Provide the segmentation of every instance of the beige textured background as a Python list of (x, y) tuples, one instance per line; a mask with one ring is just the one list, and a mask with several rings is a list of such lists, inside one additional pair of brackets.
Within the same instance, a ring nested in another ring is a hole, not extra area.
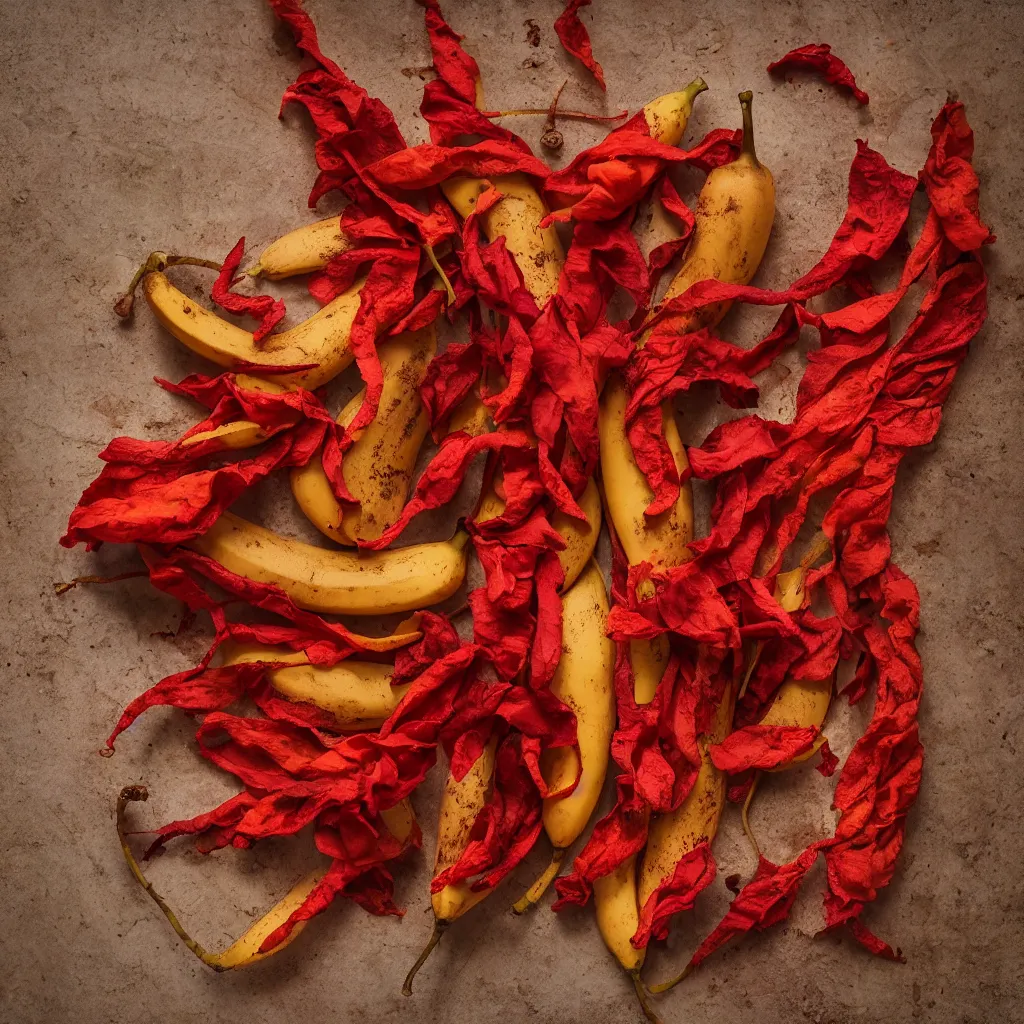
[[(233, 792), (233, 783), (196, 758), (187, 719), (162, 709), (145, 716), (107, 761), (95, 753), (123, 705), (154, 679), (192, 664), (206, 643), (203, 628), (170, 643), (151, 634), (176, 624), (177, 608), (139, 582), (53, 597), (53, 580), (130, 567), (127, 550), (63, 552), (56, 543), (74, 500), (99, 467), (95, 454), (111, 436), (174, 437), (197, 413), (150, 382), (202, 368), (140, 311), (132, 331), (117, 326), (109, 308), (139, 259), (155, 246), (221, 257), (243, 232), (254, 248), (309, 218), (304, 201), (314, 173), (308, 128), (299, 115), (276, 121), (280, 93), (299, 66), (288, 38), (258, 0), (2, 2), (0, 64), (2, 360), (5, 649), (0, 718), (0, 1020), (26, 1024), (74, 1019), (82, 1024), (431, 1020), (446, 1024), (534, 1021), (601, 1024), (639, 1019), (630, 989), (603, 948), (589, 913), (513, 919), (505, 909), (548, 856), (543, 845), (499, 892), (450, 932), (421, 975), (412, 1001), (399, 996), (401, 979), (428, 933), (427, 868), (440, 771), (434, 772), (416, 801), (428, 842), (398, 878), (406, 918), (378, 920), (340, 902), (279, 958), (235, 976), (213, 976), (186, 952), (127, 873), (113, 833), (113, 799), (121, 784), (144, 780), (154, 795), (137, 819), (145, 825), (196, 812)], [(902, 471), (892, 525), (897, 561), (917, 579), (923, 599), (925, 781), (896, 881), (865, 919), (909, 956), (906, 967), (875, 961), (843, 939), (814, 940), (820, 879), (812, 878), (789, 926), (729, 948), (661, 1003), (667, 1022), (974, 1022), (1021, 1019), (1021, 614), (1021, 217), (1020, 102), (1024, 9), (1012, 3), (868, 0), (864, 3), (598, 0), (584, 15), (609, 81), (608, 109), (631, 108), (702, 73), (713, 89), (700, 99), (690, 136), (737, 121), (736, 91), (754, 88), (760, 155), (776, 172), (778, 224), (759, 282), (782, 285), (814, 263), (841, 217), (848, 164), (859, 134), (907, 172), (922, 164), (931, 120), (949, 89), (959, 91), (976, 132), (985, 214), (1000, 240), (985, 256), (992, 279), (990, 319), (959, 376), (937, 444), (911, 457)], [(604, 101), (554, 39), (555, 0), (449, 3), (449, 16), (480, 60), (491, 106), (544, 105), (566, 75), (566, 105), (594, 109)], [(215, 947), (276, 899), (313, 856), (308, 837), (203, 859), (179, 843), (151, 871), (197, 937)], [(410, 141), (422, 141), (418, 80), (399, 71), (429, 62), (420, 10), (409, 0), (364, 3), (309, 0), (325, 51), (393, 108)], [(786, 858), (829, 825), (828, 784), (811, 771), (768, 787), (755, 815), (767, 854)], [(830, 41), (873, 97), (866, 111), (809, 79), (787, 85), (763, 73), (768, 61), (807, 41)], [(718, 847), (722, 871), (700, 914), (678, 925), (668, 950), (651, 955), (654, 978), (678, 963), (725, 905), (724, 876), (754, 868), (731, 812)], [(795, 378), (766, 380), (765, 411), (784, 414)], [(698, 442), (715, 413), (714, 399), (696, 395), (706, 414), (683, 419), (687, 440)], [(279, 489), (263, 493), (282, 528), (299, 524)], [(843, 754), (858, 723), (839, 713), (830, 727)], [(589, 127), (566, 128), (567, 155), (598, 137)], [(737, 318), (734, 336), (751, 339), (760, 320)], [(526, 17), (541, 24), (540, 48), (526, 44)], [(536, 144), (540, 119), (516, 125)]]

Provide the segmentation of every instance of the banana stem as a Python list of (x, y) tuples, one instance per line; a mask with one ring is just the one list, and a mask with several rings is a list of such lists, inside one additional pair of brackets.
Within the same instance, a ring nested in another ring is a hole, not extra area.
[(709, 88), (706, 82), (701, 77), (697, 77), (688, 85), (684, 88), (683, 92), (687, 99), (691, 104), (697, 96)]
[(755, 150), (754, 136), (752, 116), (752, 92), (748, 90), (739, 94), (742, 112), (743, 135), (742, 139), (741, 154), (749, 156), (756, 166), (760, 166)]
[(546, 890), (557, 875), (566, 854), (566, 849), (556, 847), (553, 851), (551, 862), (528, 890), (513, 906), (513, 913), (520, 915), (524, 913), (539, 902)]
[(199, 959), (217, 972), (222, 972), (226, 969), (217, 962), (216, 955), (210, 953), (188, 934), (164, 899), (146, 878), (134, 856), (128, 843), (125, 826), (125, 813), (128, 803), (148, 800), (148, 791), (145, 786), (133, 785), (122, 788), (118, 798), (116, 810), (116, 828), (125, 860), (134, 877), (157, 905), (186, 947)]
[(406, 977), (402, 990), (404, 996), (412, 996), (412, 984), (416, 975), (440, 940), (450, 922), (435, 920), (434, 927), (428, 942)]
[(688, 963), (682, 972), (670, 980), (654, 985), (648, 987), (647, 991), (652, 994), (660, 994), (669, 990), (679, 983), (687, 978), (693, 969), (692, 965)]
[(760, 862), (760, 849), (749, 823), (749, 810), (761, 776), (762, 772), (757, 772), (754, 776), (741, 810), (741, 820), (744, 832), (752, 847), (755, 856)]
[(150, 574), (144, 570), (136, 570), (107, 577), (95, 575), (88, 575), (75, 577), (69, 582), (54, 583), (53, 587), (56, 595), (60, 596), (80, 585), (112, 583), (134, 578), (146, 577)]
[(134, 303), (134, 294), (143, 277), (148, 273), (161, 272), (172, 266), (189, 265), (220, 271), (222, 264), (216, 262), (188, 256), (170, 255), (161, 251), (154, 251), (137, 269), (126, 291), (118, 298), (113, 307), (116, 315), (124, 320), (131, 316)]
[(647, 1020), (652, 1024), (663, 1024), (661, 1019), (651, 1004), (649, 998), (649, 992), (641, 979), (639, 970), (634, 970), (629, 972), (632, 979), (635, 991), (642, 1010)]
[[(558, 108), (556, 117), (560, 118), (593, 121), (614, 121), (624, 119), (628, 114), (627, 110), (614, 115), (602, 115)], [(485, 112), (485, 116), (492, 120), (512, 116), (548, 116), (550, 112), (550, 108), (524, 108)]]

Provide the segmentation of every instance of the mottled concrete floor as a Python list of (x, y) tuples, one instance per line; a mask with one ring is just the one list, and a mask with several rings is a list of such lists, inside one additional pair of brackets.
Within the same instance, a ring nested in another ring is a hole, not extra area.
[[(217, 976), (197, 965), (127, 874), (113, 832), (113, 796), (125, 782), (146, 781), (154, 796), (136, 820), (149, 824), (198, 811), (233, 791), (233, 784), (197, 758), (188, 722), (178, 713), (154, 711), (126, 736), (112, 760), (95, 754), (123, 704), (158, 677), (192, 664), (206, 642), (200, 631), (171, 642), (152, 635), (175, 624), (177, 609), (139, 581), (53, 597), (54, 580), (130, 567), (127, 550), (64, 551), (56, 545), (70, 507), (99, 467), (95, 455), (113, 434), (169, 438), (188, 426), (196, 412), (151, 383), (201, 367), (140, 311), (133, 330), (119, 328), (109, 310), (136, 262), (155, 246), (220, 257), (243, 232), (255, 247), (310, 217), (304, 201), (314, 174), (309, 132), (300, 116), (276, 120), (280, 92), (298, 68), (290, 43), (258, 0), (4, 2), (0, 43), (2, 215), (3, 500), (6, 584), (0, 761), (0, 1020), (104, 1022), (407, 1021), (596, 1024), (638, 1020), (630, 989), (605, 952), (589, 914), (513, 919), (505, 910), (547, 855), (540, 848), (500, 891), (447, 936), (408, 1001), (399, 996), (401, 979), (429, 931), (426, 856), (412, 859), (397, 886), (410, 911), (403, 920), (376, 920), (345, 904), (334, 908), (278, 959), (236, 976)], [(730, 948), (662, 1003), (667, 1022), (1019, 1021), (1021, 924), (1021, 615), (1021, 194), (1020, 104), (1024, 9), (1012, 3), (868, 0), (864, 3), (599, 0), (584, 14), (609, 80), (608, 109), (631, 108), (702, 73), (713, 89), (700, 100), (691, 135), (737, 120), (736, 91), (755, 89), (760, 155), (774, 170), (779, 193), (777, 229), (759, 281), (782, 285), (812, 264), (838, 224), (855, 137), (864, 137), (907, 172), (922, 164), (930, 122), (949, 89), (960, 93), (975, 129), (985, 214), (1000, 240), (985, 256), (992, 279), (990, 318), (957, 381), (938, 441), (903, 467), (892, 526), (897, 561), (917, 579), (923, 598), (925, 780), (895, 884), (868, 914), (870, 925), (908, 954), (905, 967), (873, 960), (843, 939), (814, 940), (820, 883), (812, 878), (789, 926)], [(568, 106), (598, 108), (604, 101), (555, 42), (556, 0), (450, 3), (450, 17), (479, 57), (493, 106), (544, 105), (566, 75)], [(202, 859), (180, 844), (152, 872), (201, 941), (216, 947), (279, 895), (313, 854), (307, 837)], [(310, 0), (326, 51), (394, 109), (411, 140), (423, 140), (418, 79), (399, 72), (429, 61), (419, 8), (409, 0), (367, 4)], [(813, 771), (772, 786), (756, 812), (769, 855), (787, 857), (828, 826), (828, 786)], [(824, 39), (846, 58), (873, 99), (866, 110), (813, 81), (773, 82), (763, 68), (790, 47)], [(698, 916), (678, 926), (668, 950), (652, 955), (655, 976), (679, 962), (727, 900), (720, 880)], [(754, 867), (730, 813), (718, 847), (722, 877)], [(415, 801), (429, 837), (441, 774), (436, 771)], [(783, 413), (792, 383), (767, 381), (765, 410)], [(597, 138), (589, 127), (568, 127), (566, 155)], [(540, 47), (527, 45), (525, 18), (541, 24)], [(700, 441), (704, 420), (683, 418), (688, 440)], [(733, 324), (736, 337), (754, 337), (754, 317)], [(540, 120), (520, 126), (536, 144)], [(840, 715), (832, 731), (853, 735)]]

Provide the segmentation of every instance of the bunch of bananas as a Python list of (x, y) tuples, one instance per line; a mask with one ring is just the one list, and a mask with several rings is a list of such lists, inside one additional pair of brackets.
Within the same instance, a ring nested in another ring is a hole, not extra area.
[[(452, 539), (375, 552), (358, 551), (356, 544), (377, 539), (401, 517), (429, 423), (419, 392), (438, 343), (433, 325), (379, 341), (384, 388), (375, 418), (355, 439), (343, 462), (344, 483), (358, 504), (339, 503), (319, 456), (290, 473), (296, 505), (333, 546), (303, 544), (228, 512), (189, 546), (238, 576), (280, 588), (299, 608), (318, 613), (377, 616), (423, 609), (452, 597), (466, 578), (470, 534), (460, 529)], [(670, 508), (653, 517), (644, 514), (654, 495), (637, 463), (626, 432), (627, 387), (615, 372), (605, 381), (599, 409), (600, 481), (590, 479), (579, 498), (586, 522), (555, 512), (550, 521), (562, 538), (562, 651), (550, 690), (576, 714), (578, 746), (549, 749), (540, 763), (550, 793), (543, 805), (543, 825), (553, 849), (550, 865), (514, 908), (520, 914), (538, 902), (594, 813), (604, 786), (616, 721), (615, 646), (606, 634), (609, 603), (605, 578), (593, 556), (605, 513), (630, 565), (647, 562), (661, 571), (688, 561), (694, 534), (693, 498), (687, 482)], [(172, 284), (165, 272), (174, 261), (154, 253), (140, 275), (143, 294), (156, 319), (185, 346), (221, 367), (236, 371), (239, 388), (275, 393), (321, 386), (352, 364), (351, 331), (366, 278), (361, 278), (306, 321), (259, 344), (250, 333), (199, 305)], [(595, 883), (596, 916), (603, 940), (635, 984), (646, 1010), (653, 1018), (640, 977), (645, 952), (632, 944), (643, 906), (688, 852), (714, 839), (725, 800), (725, 779), (707, 753), (730, 732), (737, 694), (728, 687), (708, 730), (698, 741), (702, 761), (692, 790), (677, 811), (652, 817), (644, 851)], [(775, 209), (773, 177), (755, 154), (750, 92), (742, 93), (743, 143), (739, 158), (710, 172), (696, 204), (694, 230), (682, 266), (667, 289), (665, 301), (705, 279), (747, 285), (758, 269), (771, 232)], [(222, 664), (273, 663), (268, 683), (286, 700), (312, 704), (331, 715), (342, 732), (377, 730), (401, 702), (409, 684), (392, 686), (392, 665), (348, 659), (333, 668), (318, 668), (302, 653), (254, 644), (225, 646)], [(525, 174), (511, 174), (485, 179), (462, 177), (441, 182), (441, 189), (458, 216), (470, 217), (480, 195), (492, 188), (501, 196), (480, 219), (488, 240), (503, 239), (539, 309), (556, 294), (566, 255), (543, 198)], [(494, 783), (496, 740), (491, 740), (464, 778), (448, 777), (436, 833), (435, 875), (458, 862)], [(337, 216), (294, 230), (269, 246), (249, 273), (274, 281), (321, 269), (351, 245)], [(160, 905), (196, 954), (220, 971), (262, 958), (261, 944), (309, 894), (318, 876), (304, 880), (228, 950), (212, 955), (188, 939), (165, 904)], [(763, 721), (768, 724), (820, 727), (828, 709), (833, 684), (786, 681)], [(706, 86), (699, 78), (687, 89), (654, 99), (643, 111), (652, 138), (671, 147), (681, 143), (695, 98)], [(670, 656), (667, 638), (631, 642), (629, 655), (637, 705), (653, 701)], [(462, 882), (432, 894), (435, 930), (405, 989), (442, 932), (491, 892)], [(239, 419), (187, 439), (190, 445), (216, 437), (226, 449), (242, 450), (267, 440), (259, 424)], [(487, 409), (475, 393), (454, 414), (449, 428), (475, 435), (494, 429)], [(667, 321), (668, 329), (683, 334), (715, 326), (727, 312), (727, 302)], [(787, 611), (800, 607), (807, 565), (778, 577), (777, 601)], [(664, 435), (683, 480), (688, 459), (670, 404), (662, 406)], [(474, 516), (479, 524), (501, 515), (505, 505), (497, 478), (484, 490)], [(389, 829), (401, 840), (415, 827), (411, 807), (405, 802), (390, 811)], [(362, 404), (362, 391), (340, 411), (338, 423), (347, 427)], [(310, 367), (261, 377), (260, 365)], [(129, 863), (146, 884), (125, 843)]]

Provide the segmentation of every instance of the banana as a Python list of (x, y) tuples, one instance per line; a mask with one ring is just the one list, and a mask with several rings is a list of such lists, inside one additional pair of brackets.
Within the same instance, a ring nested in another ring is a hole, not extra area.
[(341, 229), (340, 216), (335, 216), (302, 226), (286, 234), (270, 244), (262, 253), (257, 264), (247, 272), (252, 276), (259, 275), (274, 281), (322, 269), (332, 257), (351, 248), (351, 241)]
[(225, 653), (222, 664), (226, 665), (259, 662), (286, 663), (288, 667), (275, 668), (267, 672), (267, 678), (276, 692), (290, 701), (312, 704), (333, 715), (342, 731), (354, 731), (376, 728), (395, 710), (409, 688), (409, 684), (391, 686), (394, 669), (392, 665), (349, 658), (329, 668), (313, 666), (303, 651), (293, 652), (284, 648), (254, 644), (233, 644)]
[[(182, 447), (189, 447), (202, 441), (218, 438), (226, 449), (235, 450), (247, 448), (263, 442), (268, 436), (259, 424), (248, 420), (238, 420), (225, 423), (216, 428), (191, 435), (180, 442)], [(278, 394), (285, 392), (286, 388), (272, 381), (243, 374), (236, 374), (235, 382), (240, 388)]]
[(267, 336), (258, 346), (251, 333), (230, 323), (177, 289), (164, 273), (156, 271), (145, 274), (142, 282), (143, 292), (158, 321), (176, 338), (193, 351), (219, 365), (231, 369), (242, 363), (277, 365), (317, 364), (314, 368), (289, 374), (274, 375), (277, 382), (294, 387), (299, 386), (312, 390), (334, 377), (349, 365), (354, 357), (349, 344), (349, 333), (360, 304), (360, 294), (366, 278), (360, 278), (348, 289), (306, 320), (287, 331)]
[[(491, 790), (494, 770), (497, 738), (492, 737), (472, 767), (460, 782), (449, 773), (440, 804), (434, 872), (435, 877), (458, 861), (469, 842), (471, 829), (478, 815), (485, 805)], [(402, 994), (411, 996), (413, 979), (448, 926), (489, 895), (489, 889), (473, 892), (468, 881), (446, 886), (432, 895), (431, 902), (435, 920), (434, 928), (426, 946), (405, 980)]]
[(300, 607), (320, 613), (378, 615), (415, 610), (447, 599), (461, 586), (465, 575), (467, 534), (460, 532), (450, 541), (427, 543), (381, 552), (363, 553), (331, 551), (284, 537), (226, 511), (204, 535), (189, 542), (188, 546), (216, 561), (231, 572), (258, 582), (273, 584), (281, 588)]
[(731, 726), (735, 702), (735, 690), (729, 682), (713, 720), (711, 730), (697, 740), (702, 761), (693, 788), (678, 809), (668, 814), (655, 816), (651, 822), (638, 880), (639, 907), (643, 907), (647, 900), (659, 885), (671, 878), (680, 859), (704, 841), (713, 842), (725, 802), (725, 775), (714, 766), (708, 754), (708, 746), (723, 741)]
[[(186, 932), (165, 900), (145, 877), (128, 844), (125, 815), (129, 802), (148, 800), (148, 792), (144, 786), (127, 786), (120, 792), (116, 809), (116, 826), (124, 857), (133, 875), (158, 906), (187, 948), (199, 959), (218, 973), (253, 964), (279, 953), (294, 941), (310, 922), (298, 921), (287, 937), (268, 952), (259, 952), (263, 942), (298, 910), (328, 870), (326, 866), (315, 869), (299, 880), (290, 891), (225, 950), (215, 953), (206, 950)], [(394, 837), (403, 843), (408, 839), (415, 825), (415, 816), (409, 799), (403, 799), (399, 804), (380, 812), (385, 824)]]
[[(749, 91), (740, 94), (743, 122), (742, 151), (736, 160), (711, 171), (700, 193), (694, 213), (695, 221), (694, 233), (684, 263), (666, 291), (664, 301), (682, 294), (697, 281), (714, 278), (728, 283), (748, 284), (756, 272), (765, 252), (774, 220), (775, 194), (772, 173), (757, 159), (754, 143), (752, 115), (752, 95)], [(683, 333), (718, 324), (732, 304), (721, 303), (707, 306), (691, 315), (668, 320), (667, 324)], [(646, 342), (649, 332), (640, 342)]]
[[(834, 679), (830, 677), (823, 680), (798, 680), (787, 678), (776, 693), (772, 702), (759, 724), (777, 726), (806, 727), (815, 726), (820, 730), (830, 705)], [(804, 564), (794, 569), (777, 575), (775, 597), (784, 610), (791, 613), (801, 607), (807, 568)], [(810, 758), (821, 746), (825, 738), (820, 733), (811, 749), (772, 771), (781, 771)]]
[[(408, 496), (412, 475), (429, 423), (418, 392), (436, 348), (436, 332), (433, 324), (420, 330), (402, 334), (377, 346), (383, 373), (383, 388), (377, 415), (344, 456), (343, 473), (348, 488), (361, 504), (343, 508), (334, 495), (318, 454), (305, 465), (291, 470), (291, 487), (295, 499), (312, 524), (335, 542), (352, 545), (358, 541), (376, 539), (397, 520)], [(363, 402), (364, 388), (345, 407), (337, 418), (342, 427), (351, 423)]]
[(537, 903), (558, 871), (567, 849), (581, 835), (600, 797), (609, 759), (611, 738), (615, 723), (614, 667), (615, 645), (605, 634), (609, 607), (604, 579), (595, 561), (591, 559), (575, 584), (565, 592), (562, 601), (562, 654), (549, 688), (576, 714), (578, 748), (564, 747), (543, 751), (540, 768), (549, 789), (555, 792), (572, 784), (579, 772), (579, 781), (570, 795), (545, 798), (543, 808), (544, 828), (555, 850), (550, 865), (513, 909), (520, 914)]
[[(601, 471), (608, 513), (630, 565), (649, 560), (656, 568), (666, 568), (686, 562), (691, 557), (688, 546), (693, 538), (693, 508), (692, 493), (688, 484), (681, 487), (679, 497), (671, 508), (656, 516), (646, 517), (643, 512), (653, 498), (653, 493), (636, 462), (626, 433), (625, 418), (628, 396), (624, 382), (617, 373), (607, 380), (600, 402), (599, 430)], [(689, 464), (670, 404), (666, 403), (662, 410), (664, 434), (678, 470), (681, 474)]]
[(455, 210), (465, 219), (474, 211), (479, 196), (493, 186), (504, 196), (483, 215), (484, 232), (490, 242), (504, 235), (506, 247), (522, 273), (525, 286), (541, 310), (557, 291), (560, 274), (565, 258), (564, 250), (553, 225), (541, 229), (540, 223), (549, 213), (548, 207), (527, 177), (519, 172), (487, 179), (457, 177), (441, 183), (442, 190)]
[[(762, 259), (774, 219), (774, 186), (771, 174), (757, 159), (754, 144), (750, 92), (740, 94), (743, 119), (743, 149), (738, 159), (709, 173), (696, 206), (694, 236), (683, 264), (666, 293), (666, 300), (682, 293), (699, 280), (713, 278), (732, 283), (749, 284)], [(625, 411), (628, 399), (621, 377), (613, 375), (606, 384), (600, 406), (601, 466), (608, 512), (631, 564), (645, 559), (660, 567), (679, 564), (689, 559), (688, 545), (693, 535), (693, 504), (690, 484), (682, 486), (674, 507), (648, 519), (643, 512), (653, 495), (634, 458), (625, 429)], [(666, 639), (631, 643), (637, 703), (651, 701), (669, 653)], [(730, 304), (720, 303), (688, 316), (668, 320), (671, 329), (684, 333), (719, 323)], [(670, 403), (662, 406), (665, 437), (680, 473), (688, 464)], [(658, 108), (646, 114), (651, 131), (666, 135), (660, 111), (671, 108), (664, 97), (649, 106)], [(641, 337), (639, 345), (644, 345), (650, 336), (650, 330)], [(698, 79), (688, 89), (700, 91)]]
[[(563, 570), (564, 578), (561, 589), (565, 591), (572, 587), (577, 578), (587, 565), (595, 548), (601, 525), (601, 505), (599, 492), (594, 480), (589, 480), (578, 502), (587, 519), (585, 524), (557, 509), (549, 519), (552, 527), (566, 543), (566, 547), (557, 554)], [(497, 476), (481, 499), (475, 519), (480, 524), (503, 514), (505, 503), (495, 490)]]
[(491, 431), (492, 422), (490, 412), (481, 400), (478, 389), (474, 389), (455, 409), (450, 415), (448, 433), (463, 431), (474, 437)]
[(594, 880), (595, 909), (600, 933), (606, 945), (627, 972), (638, 975), (645, 959), (645, 950), (633, 947), (630, 940), (639, 926), (639, 912), (637, 896), (635, 856), (630, 856), (612, 873)]
[(226, 423), (216, 428), (191, 435), (181, 441), (181, 447), (190, 447), (208, 440), (219, 439), (224, 448), (230, 450), (238, 450), (252, 447), (265, 441), (268, 436), (260, 425), (254, 422), (246, 420), (239, 420)]
[(697, 96), (708, 88), (702, 78), (698, 77), (682, 90), (660, 96), (644, 106), (643, 112), (651, 137), (666, 145), (675, 146), (681, 142)]

